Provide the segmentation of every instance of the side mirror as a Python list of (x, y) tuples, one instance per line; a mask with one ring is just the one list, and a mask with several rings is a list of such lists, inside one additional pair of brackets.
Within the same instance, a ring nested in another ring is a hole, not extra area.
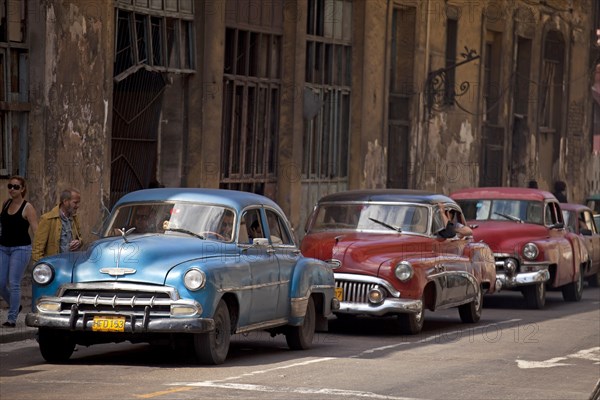
[(555, 224), (550, 226), (550, 229), (563, 229), (564, 227), (564, 223), (557, 223)]

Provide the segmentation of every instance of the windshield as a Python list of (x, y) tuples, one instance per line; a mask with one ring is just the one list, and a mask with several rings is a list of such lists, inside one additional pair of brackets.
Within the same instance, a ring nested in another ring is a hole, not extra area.
[(466, 220), (499, 220), (543, 224), (543, 217), (544, 203), (536, 201), (514, 200), (507, 199), (495, 200), (459, 200), (457, 201), (462, 209)]
[(235, 211), (220, 206), (192, 203), (176, 202), (174, 203), (133, 203), (124, 205), (113, 211), (109, 224), (104, 233), (104, 237), (120, 235), (119, 228), (126, 231), (135, 228), (129, 235), (153, 233), (195, 236), (206, 239), (214, 239), (222, 241), (232, 241)]
[(562, 210), (563, 217), (565, 226), (572, 232), (577, 232), (577, 228), (576, 224), (578, 223), (578, 220), (574, 212), (571, 212), (566, 210)]
[(410, 204), (389, 204), (355, 203), (348, 204), (332, 203), (319, 205), (310, 230), (311, 232), (335, 229), (343, 229), (364, 231), (393, 232), (409, 232), (421, 234), (427, 234), (429, 225), (429, 209), (425, 206)]

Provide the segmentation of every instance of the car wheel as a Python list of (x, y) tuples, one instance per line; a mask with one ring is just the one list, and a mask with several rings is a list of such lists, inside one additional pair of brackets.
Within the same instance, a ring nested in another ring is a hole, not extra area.
[(194, 346), (197, 358), (200, 363), (213, 365), (222, 364), (226, 359), (230, 344), (231, 336), (231, 323), (229, 310), (225, 301), (221, 300), (218, 305), (214, 315), (215, 330), (211, 332), (198, 334), (194, 334)]
[(483, 293), (481, 289), (479, 289), (477, 298), (471, 302), (462, 305), (458, 307), (459, 313), (460, 318), (463, 323), (475, 323), (479, 321), (481, 317), (482, 312), (483, 298)]
[(527, 307), (531, 309), (541, 309), (545, 306), (546, 296), (546, 288), (545, 283), (537, 283), (537, 284), (525, 286), (523, 289), (523, 295), (524, 295)]
[(69, 334), (65, 331), (60, 331), (44, 328), (40, 328), (38, 336), (39, 347), (43, 358), (50, 363), (64, 363), (70, 358), (74, 350), (75, 346)]
[(581, 300), (583, 291), (583, 275), (581, 269), (576, 280), (576, 281), (570, 283), (562, 288), (562, 293), (564, 301), (576, 302)]
[(397, 318), (398, 318), (400, 332), (403, 334), (408, 334), (412, 335), (420, 333), (423, 327), (424, 323), (425, 310), (424, 309), (424, 305), (423, 302), (420, 311), (416, 313), (408, 313), (398, 314)]
[(305, 318), (301, 326), (288, 326), (285, 335), (288, 346), (293, 350), (302, 350), (310, 348), (314, 337), (316, 321), (316, 316), (313, 298), (309, 296)]

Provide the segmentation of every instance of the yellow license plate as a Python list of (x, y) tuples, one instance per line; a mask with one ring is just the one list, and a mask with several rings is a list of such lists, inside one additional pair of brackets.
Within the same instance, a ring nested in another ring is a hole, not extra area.
[(335, 290), (335, 294), (336, 298), (340, 301), (343, 301), (343, 288), (339, 287), (336, 287)]
[(95, 316), (93, 320), (92, 329), (93, 331), (106, 332), (124, 332), (125, 322), (125, 317), (107, 316)]

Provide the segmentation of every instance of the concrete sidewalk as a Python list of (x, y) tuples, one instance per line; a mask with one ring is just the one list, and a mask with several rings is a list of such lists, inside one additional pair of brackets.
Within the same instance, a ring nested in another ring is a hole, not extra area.
[(6, 308), (2, 308), (0, 315), (0, 344), (26, 340), (35, 338), (35, 334), (37, 333), (37, 328), (32, 328), (25, 325), (25, 317), (28, 311), (30, 312), (29, 308), (24, 306), (22, 311), (19, 315), (17, 320), (16, 327), (12, 328), (1, 326), (5, 322), (8, 311)]

